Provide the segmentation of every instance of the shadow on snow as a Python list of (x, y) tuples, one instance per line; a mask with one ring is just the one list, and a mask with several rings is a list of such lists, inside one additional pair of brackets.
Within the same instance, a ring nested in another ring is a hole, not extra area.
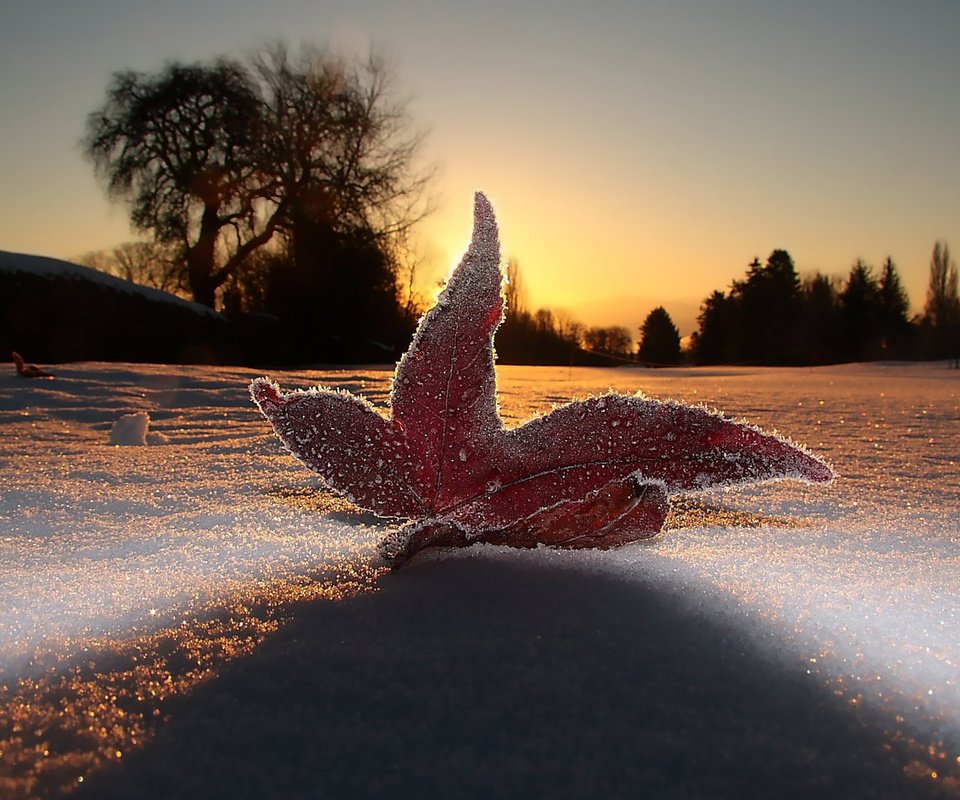
[(443, 560), (421, 562), (382, 579), (379, 590), (338, 602), (317, 602), (297, 610), (295, 619), (248, 657), (229, 663), (217, 677), (170, 705), (171, 720), (146, 747), (105, 772), (90, 777), (77, 796), (103, 798), (285, 798), (774, 797), (940, 797), (936, 783), (906, 777), (904, 747), (892, 745), (862, 711), (854, 712), (802, 671), (749, 648), (743, 636), (656, 587), (569, 567), (464, 554)]

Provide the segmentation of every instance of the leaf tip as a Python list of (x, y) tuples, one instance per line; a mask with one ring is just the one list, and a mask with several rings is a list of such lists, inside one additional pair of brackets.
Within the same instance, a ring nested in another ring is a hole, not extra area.
[(492, 206), (483, 191), (476, 191), (474, 195), (474, 208), (475, 216), (479, 216), (483, 214), (492, 214)]
[(474, 226), (472, 240), (472, 244), (475, 248), (479, 244), (488, 244), (496, 248), (497, 256), (499, 250), (498, 227), (493, 207), (484, 193), (477, 190), (474, 197)]
[(821, 483), (829, 485), (834, 482), (838, 476), (834, 468), (830, 464), (818, 457), (808, 452), (804, 451), (806, 455), (810, 458), (810, 462), (803, 477), (808, 481), (814, 483)]
[(275, 407), (280, 405), (281, 401), (278, 384), (265, 377), (261, 377), (252, 381), (249, 387), (250, 394), (256, 404), (265, 415), (268, 407)]

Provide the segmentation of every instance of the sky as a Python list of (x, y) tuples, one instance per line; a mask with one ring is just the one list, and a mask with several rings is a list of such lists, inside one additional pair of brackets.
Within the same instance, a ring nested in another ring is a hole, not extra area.
[(0, 4), (0, 249), (68, 258), (132, 240), (125, 208), (109, 201), (79, 147), (87, 115), (103, 103), (112, 72), (125, 69), (155, 72), (168, 60), (197, 61), (221, 54), (243, 56), (272, 41), (317, 44), (346, 54), (364, 54), (372, 47), (389, 58), (413, 123), (427, 132), (424, 159), (437, 166), (436, 211), (419, 229), (422, 286), (432, 286), (459, 259), (470, 235), (472, 192), (486, 191), (498, 213), (505, 256), (518, 259), (529, 306), (562, 309), (589, 324), (624, 324), (635, 331), (651, 307), (664, 304), (685, 335), (693, 329), (700, 300), (744, 274), (748, 262), (781, 247), (790, 251), (801, 274), (816, 270), (844, 276), (858, 257), (878, 268), (888, 254), (897, 263), (915, 311), (923, 307), (931, 248), (937, 239), (960, 246), (960, 61), (956, 57), (960, 4), (954, 0), (669, 0), (515, 1), (263, 0), (36, 0)]

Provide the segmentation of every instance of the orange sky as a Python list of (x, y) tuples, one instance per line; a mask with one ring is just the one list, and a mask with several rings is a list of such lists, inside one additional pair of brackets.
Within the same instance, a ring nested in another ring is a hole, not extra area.
[(424, 155), (439, 165), (439, 208), (419, 232), (431, 268), (420, 274), (425, 285), (442, 277), (461, 253), (469, 235), (472, 195), (479, 188), (491, 197), (500, 220), (505, 255), (519, 259), (530, 305), (563, 308), (589, 324), (618, 323), (636, 329), (651, 306), (664, 304), (686, 334), (692, 329), (699, 300), (743, 274), (749, 260), (788, 248), (801, 271), (845, 273), (858, 256), (877, 266), (890, 253), (900, 269), (915, 309), (923, 304), (930, 249), (937, 238), (960, 245), (960, 106), (953, 101), (960, 78), (954, 39), (960, 27), (960, 5), (948, 0), (922, 0), (908, 7), (893, 0), (808, 1), (751, 0), (570, 4), (492, 0), (484, 4), (421, 2), (400, 7), (381, 0), (278, 0), (272, 4), (219, 0), (90, 0), (81, 11), (73, 4), (41, 0), (4, 9), (0, 22), (0, 177), (0, 249), (69, 257), (131, 239), (123, 209), (109, 204), (78, 148), (86, 114), (102, 103), (110, 73), (121, 68), (156, 70), (168, 59), (199, 60), (223, 52), (239, 55), (267, 40), (312, 41), (359, 53), (373, 44), (392, 58), (413, 119), (429, 131)]

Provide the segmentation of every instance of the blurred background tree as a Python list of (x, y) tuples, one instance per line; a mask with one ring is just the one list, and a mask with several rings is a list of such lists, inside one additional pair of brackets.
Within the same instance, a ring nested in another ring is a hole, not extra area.
[(838, 358), (844, 347), (842, 318), (839, 299), (843, 281), (840, 277), (824, 275), (818, 271), (802, 280), (801, 285), (801, 299), (802, 313), (799, 319), (797, 337), (800, 343), (801, 363), (808, 364), (824, 364), (833, 362)]
[(937, 240), (932, 251), (929, 272), (929, 280), (926, 300), (921, 322), (923, 348), (928, 357), (960, 359), (960, 297), (958, 297), (958, 274), (956, 262), (952, 259), (948, 245)]
[(784, 249), (773, 250), (763, 266), (757, 258), (751, 263), (745, 281), (734, 281), (731, 295), (738, 309), (732, 334), (743, 361), (750, 363), (790, 363), (796, 359), (795, 326), (800, 314), (800, 281), (790, 254)]
[(899, 358), (909, 357), (914, 347), (914, 338), (909, 316), (909, 302), (898, 272), (892, 259), (889, 255), (884, 261), (879, 282), (879, 313), (882, 338), (881, 346), (884, 356)]
[(679, 364), (681, 353), (679, 332), (667, 310), (661, 306), (652, 310), (645, 319), (640, 329), (641, 336), (638, 351), (638, 357), (640, 361), (656, 364)]
[(700, 364), (739, 363), (770, 364), (823, 364), (847, 361), (913, 357), (916, 353), (916, 327), (909, 318), (909, 303), (894, 261), (887, 256), (878, 279), (871, 266), (858, 258), (845, 279), (816, 272), (800, 280), (789, 253), (784, 250), (774, 250), (764, 266), (756, 259), (750, 264), (744, 280), (734, 280), (730, 292), (714, 291), (701, 305), (692, 351), (693, 361)]
[(114, 74), (103, 106), (88, 117), (84, 149), (113, 197), (128, 204), (133, 228), (151, 234), (155, 242), (178, 251), (193, 299), (213, 308), (219, 302), (229, 313), (267, 312), (280, 320), (294, 350), (339, 360), (392, 355), (411, 331), (416, 311), (411, 305), (412, 289), (401, 300), (402, 276), (413, 277), (406, 246), (408, 231), (431, 210), (425, 195), (433, 170), (419, 166), (423, 135), (412, 129), (404, 104), (395, 98), (390, 72), (383, 60), (347, 61), (306, 46), (295, 55), (277, 43), (244, 63), (222, 58), (209, 63), (169, 64), (155, 76), (127, 71)]
[(583, 336), (585, 346), (588, 350), (625, 359), (630, 358), (633, 348), (633, 340), (629, 329), (623, 326), (595, 326), (586, 329)]
[[(151, 234), (157, 242), (178, 246), (185, 263), (189, 285), (195, 301), (214, 307), (216, 290), (250, 252), (273, 236), (273, 218), (260, 225), (258, 200), (262, 199), (263, 177), (256, 168), (257, 140), (264, 134), (260, 122), (260, 102), (246, 70), (238, 63), (222, 59), (209, 64), (169, 64), (156, 76), (128, 71), (115, 73), (107, 92), (107, 103), (88, 117), (84, 149), (113, 197), (129, 204), (132, 227)], [(234, 236), (233, 252), (226, 256), (226, 239), (231, 232)]]
[(76, 259), (76, 263), (111, 274), (134, 283), (187, 298), (190, 294), (186, 272), (178, 250), (175, 246), (154, 241), (134, 241), (121, 244), (110, 250), (88, 252)]
[(706, 364), (732, 363), (737, 360), (739, 355), (735, 350), (733, 338), (736, 310), (736, 302), (722, 291), (716, 290), (701, 303), (694, 356), (697, 363)]
[(875, 359), (880, 355), (881, 329), (879, 286), (870, 266), (858, 259), (852, 267), (845, 285), (839, 296), (839, 307), (843, 321), (843, 359), (850, 361), (861, 361)]
[[(286, 257), (272, 268), (262, 308), (286, 321), (303, 336), (311, 336), (317, 349), (348, 358), (386, 356), (406, 343), (417, 317), (408, 296), (401, 298), (401, 275), (405, 273), (406, 234), (431, 208), (424, 198), (432, 170), (416, 168), (423, 136), (411, 128), (403, 103), (396, 101), (387, 64), (373, 57), (359, 64), (332, 58), (313, 48), (304, 48), (295, 56), (279, 43), (255, 58), (251, 67), (263, 105), (265, 137), (260, 161), (275, 180), (273, 200), (278, 211), (278, 230)], [(364, 352), (344, 353), (362, 343)]]

